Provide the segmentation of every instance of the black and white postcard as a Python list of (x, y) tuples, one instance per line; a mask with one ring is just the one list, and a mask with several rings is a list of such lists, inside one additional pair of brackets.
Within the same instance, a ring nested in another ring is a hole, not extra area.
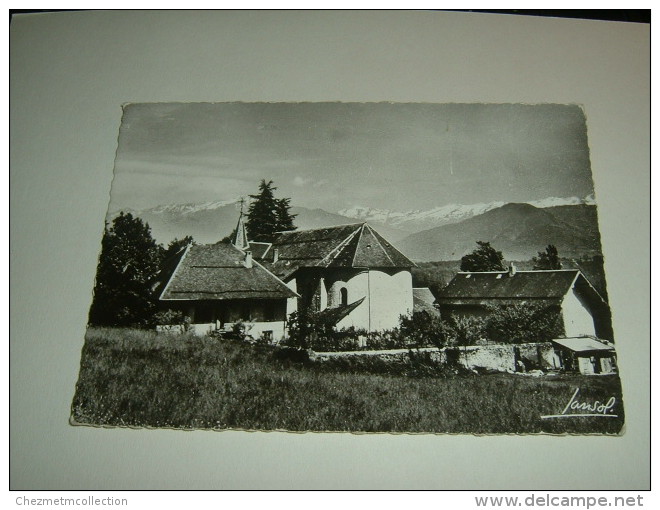
[(71, 420), (79, 425), (189, 429), (492, 434), (620, 434), (625, 424), (615, 334), (612, 324), (591, 169), (587, 112), (578, 104), (286, 103), (138, 103), (124, 105), (109, 205)]

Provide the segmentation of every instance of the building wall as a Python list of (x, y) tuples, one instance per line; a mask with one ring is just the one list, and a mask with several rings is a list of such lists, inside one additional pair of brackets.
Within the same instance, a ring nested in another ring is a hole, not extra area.
[[(294, 297), (287, 299), (286, 310), (286, 315), (287, 317), (292, 313), (298, 309), (298, 298)], [(297, 281), (295, 277), (289, 281), (285, 284), (292, 290), (298, 294)]]
[[(268, 332), (274, 343), (282, 340), (285, 334), (285, 321), (266, 321), (268, 322), (245, 321), (246, 330), (246, 334), (256, 339), (261, 337), (264, 333)], [(228, 322), (223, 324), (214, 322), (210, 323), (195, 323), (190, 325), (195, 334), (201, 336), (220, 329), (230, 331), (235, 323)]]
[(180, 301), (181, 302), (171, 301), (164, 304), (165, 308), (178, 309), (191, 319), (191, 328), (197, 335), (203, 335), (216, 330), (230, 330), (235, 323), (242, 322), (246, 324), (246, 332), (255, 338), (261, 337), (264, 332), (271, 331), (274, 342), (282, 339), (285, 333), (285, 325), (290, 299), (262, 300), (237, 299), (236, 300)]
[(328, 282), (330, 291), (329, 302), (334, 306), (339, 306), (341, 297), (341, 289), (345, 288), (347, 292), (347, 303), (350, 304), (360, 299), (365, 298), (361, 304), (346, 317), (337, 323), (337, 329), (352, 327), (359, 329), (370, 330), (369, 309), (369, 272), (366, 270), (343, 270), (329, 276), (326, 280)]
[(411, 314), (413, 310), (412, 278), (410, 270), (402, 270), (392, 273), (373, 269), (369, 274), (371, 325), (372, 331), (389, 329), (399, 326), (399, 316)]
[(377, 331), (394, 328), (399, 325), (399, 316), (411, 313), (413, 308), (412, 277), (409, 270), (385, 271), (373, 269), (340, 273), (338, 278), (334, 279), (326, 278), (326, 282), (330, 283), (328, 303), (333, 306), (340, 304), (342, 287), (347, 290), (348, 304), (352, 303), (364, 297), (365, 299), (351, 314), (340, 321), (337, 325), (339, 329), (353, 326), (358, 329), (364, 329), (368, 331)]
[(573, 288), (565, 297), (562, 303), (562, 312), (566, 337), (589, 336), (596, 336), (594, 321), (591, 313), (585, 302), (579, 296)]

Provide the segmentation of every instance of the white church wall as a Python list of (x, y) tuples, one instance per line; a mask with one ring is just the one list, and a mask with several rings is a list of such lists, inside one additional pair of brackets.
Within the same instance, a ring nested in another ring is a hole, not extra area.
[(389, 329), (399, 326), (399, 316), (412, 313), (413, 307), (412, 277), (410, 271), (402, 270), (394, 274), (372, 269), (369, 273), (371, 331)]
[(347, 294), (347, 304), (351, 304), (360, 299), (365, 298), (361, 304), (346, 317), (337, 324), (338, 329), (352, 327), (359, 329), (369, 330), (369, 280), (367, 270), (357, 272), (348, 272), (342, 276), (345, 280), (341, 279), (334, 282), (331, 288), (331, 294), (335, 297), (331, 300), (335, 306), (339, 304), (341, 289), (345, 287)]

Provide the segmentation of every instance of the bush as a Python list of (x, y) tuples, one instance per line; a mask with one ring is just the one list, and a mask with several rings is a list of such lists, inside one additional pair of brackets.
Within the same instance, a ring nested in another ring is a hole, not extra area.
[(418, 312), (411, 315), (404, 315), (400, 316), (400, 322), (399, 333), (404, 338), (407, 343), (407, 347), (424, 347), (433, 346), (442, 348), (455, 342), (455, 334), (451, 326), (444, 321), (438, 316), (429, 314), (425, 312)]
[(487, 336), (486, 331), (486, 318), (482, 317), (466, 316), (459, 316), (451, 315), (448, 321), (452, 328), (455, 336), (454, 335), (455, 344), (464, 346), (469, 345), (475, 345), (480, 340)]
[(157, 326), (160, 326), (160, 330), (171, 331), (178, 331), (185, 332), (190, 329), (191, 319), (180, 311), (169, 309), (167, 310), (158, 312), (154, 314), (154, 321)]
[(322, 345), (327, 342), (327, 338), (332, 336), (334, 328), (330, 325), (323, 321), (319, 313), (304, 310), (292, 312), (287, 320), (288, 337), (283, 343), (283, 345), (303, 349), (311, 349), (313, 344)]
[(514, 343), (545, 342), (564, 335), (564, 325), (558, 307), (538, 304), (516, 304), (511, 305), (489, 308), (490, 314), (486, 320), (485, 331), (490, 340), (499, 343)]

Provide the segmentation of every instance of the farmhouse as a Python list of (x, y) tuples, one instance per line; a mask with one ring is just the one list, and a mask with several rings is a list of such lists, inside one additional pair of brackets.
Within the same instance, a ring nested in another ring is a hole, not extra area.
[(162, 307), (177, 310), (188, 316), (196, 332), (202, 334), (212, 330), (228, 328), (238, 322), (247, 323), (253, 337), (263, 336), (276, 341), (285, 336), (286, 319), (292, 312), (305, 310), (320, 312), (323, 319), (339, 328), (350, 327), (372, 331), (397, 327), (400, 315), (411, 313), (413, 309), (413, 297), (411, 267), (415, 265), (366, 223), (279, 233), (272, 243), (250, 242), (241, 214), (233, 244), (190, 245), (165, 264), (160, 276), (159, 299)]
[(499, 272), (459, 272), (439, 294), (437, 300), (443, 319), (452, 316), (485, 316), (488, 312), (488, 307), (494, 305), (499, 306), (519, 303), (542, 304), (555, 307), (560, 311), (564, 326), (566, 337), (592, 336), (602, 338), (613, 339), (609, 319), (609, 308), (606, 302), (579, 270), (516, 271), (513, 265), (509, 271)]
[(189, 318), (196, 333), (203, 334), (216, 329), (227, 329), (237, 322), (249, 323), (247, 333), (256, 338), (263, 337), (273, 340), (278, 340), (284, 337), (287, 306), (287, 301), (299, 297), (295, 292), (254, 260), (250, 251), (242, 251), (228, 243), (219, 243), (211, 245), (188, 245), (167, 262), (160, 275), (159, 298), (162, 307), (180, 311)]

